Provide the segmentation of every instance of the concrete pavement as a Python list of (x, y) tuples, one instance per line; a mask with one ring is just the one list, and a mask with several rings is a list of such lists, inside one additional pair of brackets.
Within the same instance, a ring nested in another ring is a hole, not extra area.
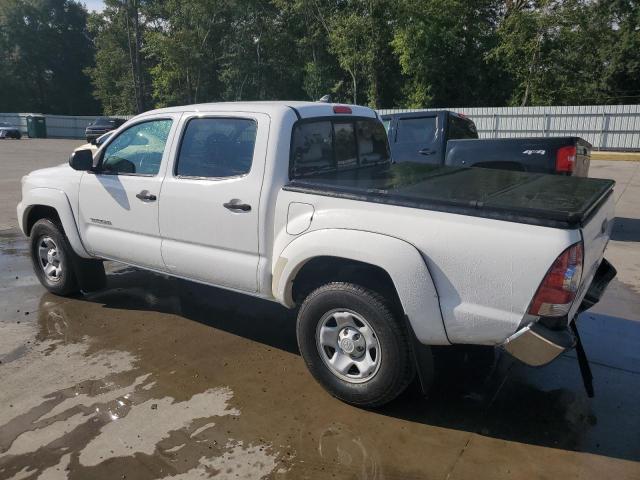
[(75, 298), (60, 298), (44, 292), (32, 271), (26, 240), (15, 229), (15, 204), (19, 197), (19, 177), (31, 169), (61, 163), (80, 142), (33, 140), (21, 142), (0, 142), (0, 163), (6, 173), (0, 182), (0, 458), (0, 479), (172, 479), (227, 478), (448, 479), (640, 479), (640, 280), (638, 273), (640, 250), (640, 163), (593, 162), (592, 175), (616, 179), (617, 221), (607, 254), (620, 272), (600, 304), (580, 317), (579, 324), (595, 377), (596, 398), (586, 397), (573, 352), (542, 369), (527, 368), (504, 354), (495, 359), (492, 349), (441, 349), (435, 352), (439, 375), (428, 399), (422, 398), (416, 385), (387, 407), (374, 411), (357, 410), (330, 397), (312, 380), (298, 354), (295, 339), (295, 313), (272, 303), (110, 263), (107, 290)]

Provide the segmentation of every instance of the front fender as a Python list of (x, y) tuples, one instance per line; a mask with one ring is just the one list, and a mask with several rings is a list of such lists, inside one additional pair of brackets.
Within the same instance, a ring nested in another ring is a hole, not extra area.
[(20, 227), (23, 233), (27, 234), (27, 220), (30, 212), (33, 207), (40, 205), (54, 208), (58, 214), (66, 235), (72, 248), (80, 257), (87, 258), (93, 258), (86, 250), (81, 240), (74, 215), (68, 198), (64, 191), (58, 189), (39, 187), (37, 188), (29, 189), (18, 206), (17, 210)]
[(439, 305), (437, 292), (426, 264), (420, 252), (412, 245), (395, 237), (364, 231), (341, 229), (324, 229), (310, 232), (300, 236), (287, 245), (274, 263), (273, 282), (273, 296), (283, 304), (291, 308), (295, 305), (292, 296), (292, 288), (295, 277), (305, 263), (315, 257), (324, 256), (338, 257), (371, 264), (383, 268), (393, 281), (404, 310), (419, 341), (424, 344), (433, 345), (449, 345)]

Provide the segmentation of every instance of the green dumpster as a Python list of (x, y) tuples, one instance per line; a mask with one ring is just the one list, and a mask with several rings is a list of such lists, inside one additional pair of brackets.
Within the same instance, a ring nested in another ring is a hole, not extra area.
[(26, 121), (27, 119), (27, 130), (29, 138), (47, 138), (46, 125), (46, 120), (44, 116), (40, 115), (28, 115)]

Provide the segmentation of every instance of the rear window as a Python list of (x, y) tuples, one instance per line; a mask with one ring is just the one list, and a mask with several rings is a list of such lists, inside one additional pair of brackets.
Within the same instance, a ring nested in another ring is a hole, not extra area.
[(454, 115), (449, 115), (448, 120), (448, 139), (477, 139), (478, 137), (477, 130), (474, 124), (471, 120)]
[(369, 165), (383, 163), (390, 161), (390, 155), (386, 133), (383, 124), (376, 120), (364, 119), (345, 120), (338, 119), (334, 120), (322, 120), (298, 123), (293, 131), (290, 172), (292, 178), (307, 176), (330, 171), (346, 170)]

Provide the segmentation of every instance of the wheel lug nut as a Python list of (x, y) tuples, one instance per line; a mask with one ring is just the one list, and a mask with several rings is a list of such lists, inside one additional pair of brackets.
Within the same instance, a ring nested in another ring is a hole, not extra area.
[(362, 352), (364, 349), (364, 347), (362, 346), (358, 346), (356, 347), (357, 351)]
[(353, 338), (355, 340), (359, 340), (360, 338), (360, 334), (356, 333)]

